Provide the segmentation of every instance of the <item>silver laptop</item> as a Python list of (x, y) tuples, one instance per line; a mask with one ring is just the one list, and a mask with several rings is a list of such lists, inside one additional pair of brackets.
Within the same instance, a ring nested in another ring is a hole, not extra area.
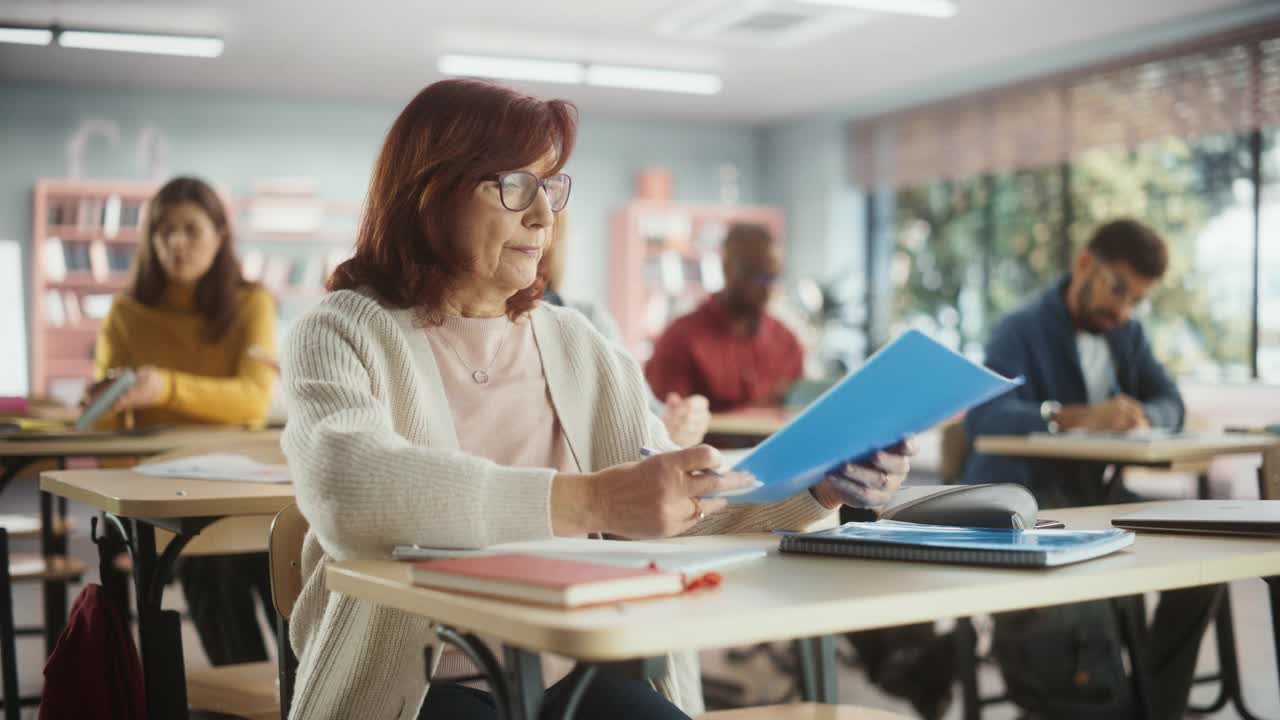
[(1280, 500), (1181, 500), (1159, 503), (1113, 519), (1112, 524), (1123, 529), (1213, 534), (1280, 536)]

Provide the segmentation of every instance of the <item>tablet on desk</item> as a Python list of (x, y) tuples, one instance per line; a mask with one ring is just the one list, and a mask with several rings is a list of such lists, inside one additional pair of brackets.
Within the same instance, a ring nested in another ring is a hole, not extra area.
[(0, 432), (0, 440), (44, 440), (89, 439), (120, 437), (134, 437), (147, 436), (172, 427), (172, 424), (154, 425), (122, 429), (94, 430), (89, 429), (137, 382), (136, 374), (131, 369), (127, 369), (114, 379), (112, 383), (95, 397), (85, 409), (71, 428), (22, 430), (22, 429)]

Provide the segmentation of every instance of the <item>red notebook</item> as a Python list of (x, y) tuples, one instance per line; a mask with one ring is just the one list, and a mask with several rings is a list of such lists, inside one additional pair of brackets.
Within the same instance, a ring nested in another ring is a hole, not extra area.
[(440, 559), (413, 563), (414, 584), (440, 589), (480, 595), (519, 602), (570, 608), (680, 593), (685, 589), (682, 574), (654, 569), (622, 567), (592, 562), (531, 555), (506, 554), (489, 556)]

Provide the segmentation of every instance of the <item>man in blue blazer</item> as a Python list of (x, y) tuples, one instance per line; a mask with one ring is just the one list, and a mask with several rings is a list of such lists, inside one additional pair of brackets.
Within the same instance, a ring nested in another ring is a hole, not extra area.
[[(1076, 429), (1121, 432), (1154, 427), (1180, 431), (1186, 414), (1179, 390), (1154, 355), (1139, 320), (1135, 319), (1168, 265), (1166, 244), (1153, 229), (1125, 218), (1101, 226), (1073, 262), (1072, 272), (1004, 319), (994, 331), (986, 348), (986, 364), (1000, 374), (1025, 377), (1024, 385), (967, 413), (964, 426), (970, 439), (985, 434), (1021, 434)], [(993, 646), (1011, 695), (1020, 705), (1046, 717), (1128, 717), (1134, 714), (1133, 701), (1125, 686), (1114, 617), (1104, 602), (998, 615)], [(1146, 648), (1156, 689), (1149, 718), (1178, 718), (1184, 714), (1201, 637), (1223, 594), (1218, 586), (1162, 592)], [(964, 483), (1015, 482), (1030, 488), (1042, 508), (1090, 505), (1138, 499), (1119, 484), (1109, 488), (1104, 482), (1105, 463), (1059, 460), (1034, 460), (971, 453), (964, 476)]]
[[(1013, 312), (996, 327), (986, 347), (986, 364), (1004, 376), (1024, 376), (1025, 385), (969, 412), (964, 421), (969, 438), (985, 434), (1022, 434), (1079, 428), (1098, 431), (1126, 431), (1152, 427), (1180, 431), (1186, 414), (1178, 388), (1153, 353), (1140, 322), (1133, 317), (1145, 306), (1149, 293), (1165, 272), (1168, 257), (1164, 242), (1153, 230), (1133, 220), (1117, 220), (1101, 226), (1075, 260), (1072, 273), (1055, 282), (1030, 303)], [(1015, 482), (1029, 487), (1043, 508), (1085, 505), (1134, 499), (1118, 487), (1109, 496), (1104, 489), (1104, 463), (1056, 460), (1033, 460), (973, 453), (968, 460), (964, 479), (966, 483)]]

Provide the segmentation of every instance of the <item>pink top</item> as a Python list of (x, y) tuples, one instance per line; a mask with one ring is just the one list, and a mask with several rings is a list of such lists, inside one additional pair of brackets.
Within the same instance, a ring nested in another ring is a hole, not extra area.
[[(467, 453), (489, 459), (504, 466), (549, 468), (563, 472), (579, 472), (554, 409), (530, 322), (525, 318), (512, 322), (506, 318), (469, 318), (448, 315), (443, 324), (426, 330), (443, 383), (460, 446)], [(477, 374), (488, 382), (477, 382)]]
[[(513, 323), (506, 318), (467, 318), (448, 315), (442, 325), (426, 329), (448, 400), (460, 447), (466, 452), (506, 466), (551, 468), (561, 472), (579, 472), (553, 407), (531, 325), (526, 317)], [(445, 650), (433, 682), (448, 682), (476, 675), (479, 671), (464, 654), (451, 647)], [(552, 661), (544, 655), (544, 675), (551, 683), (567, 674), (573, 663)], [(488, 382), (477, 383), (475, 373), (482, 372)], [(490, 642), (494, 651), (501, 649)]]

